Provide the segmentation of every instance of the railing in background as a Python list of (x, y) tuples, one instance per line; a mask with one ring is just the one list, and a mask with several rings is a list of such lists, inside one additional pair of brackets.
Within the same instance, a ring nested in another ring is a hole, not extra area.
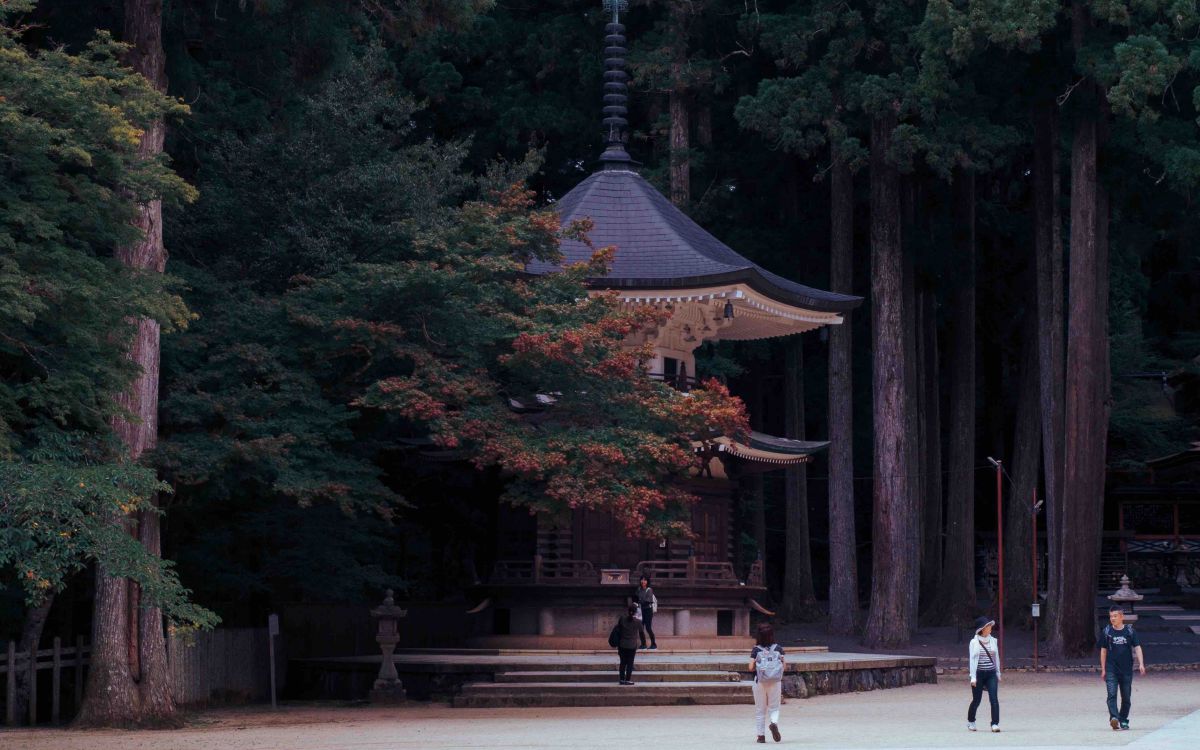
[[(221, 628), (211, 631), (185, 635), (169, 634), (167, 641), (169, 677), (174, 700), (179, 705), (196, 705), (216, 703), (242, 703), (268, 700), (270, 696), (269, 636), (266, 628)], [(0, 654), (0, 674), (4, 688), (5, 723), (13, 727), (17, 722), (18, 673), (26, 675), (26, 684), (20, 687), (29, 704), (26, 713), (29, 724), (36, 724), (39, 717), (39, 686), (44, 687), (45, 677), (38, 674), (49, 671), (50, 689), (50, 722), (57, 724), (72, 717), (81, 705), (84, 685), (84, 669), (89, 663), (91, 649), (80, 636), (73, 647), (62, 648), (61, 638), (53, 638), (53, 648), (19, 653), (11, 640)], [(278, 659), (278, 669), (282, 672), (286, 663), (286, 655)], [(64, 711), (64, 696), (69, 710)]]
[(55, 725), (61, 722), (63, 670), (71, 670), (73, 686), (74, 709), (77, 710), (82, 701), (83, 685), (83, 668), (88, 662), (89, 648), (79, 636), (74, 647), (63, 648), (59, 637), (53, 638), (53, 648), (37, 650), (32, 648), (27, 652), (17, 652), (15, 641), (8, 642), (6, 650), (0, 657), (0, 674), (5, 674), (5, 723), (10, 726), (16, 725), (17, 685), (17, 673), (26, 674), (26, 689), (29, 724), (36, 724), (38, 711), (38, 672), (49, 670), (51, 674), (51, 720)]

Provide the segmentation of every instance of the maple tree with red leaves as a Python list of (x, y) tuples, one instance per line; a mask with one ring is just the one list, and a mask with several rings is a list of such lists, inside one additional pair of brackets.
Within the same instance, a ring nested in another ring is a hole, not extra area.
[(590, 261), (541, 278), (524, 273), (530, 259), (558, 260), (558, 239), (565, 233), (586, 240), (587, 223), (561, 228), (554, 212), (533, 210), (533, 194), (516, 185), (486, 201), (466, 203), (451, 222), (420, 238), (402, 261), (376, 264), (358, 263), (320, 280), (300, 279), (288, 297), (294, 319), (313, 329), (326, 361), (343, 373), (358, 408), (384, 412), (402, 419), (413, 436), (426, 436), (443, 449), (456, 451), (479, 468), (498, 466), (509, 480), (502, 499), (553, 515), (584, 507), (611, 511), (632, 535), (687, 535), (689, 495), (676, 481), (700, 465), (692, 440), (747, 432), (745, 406), (715, 380), (686, 395), (647, 377), (643, 364), (650, 350), (625, 345), (629, 335), (660, 322), (659, 310), (621, 306), (613, 293), (589, 293), (584, 281), (604, 275), (613, 248), (598, 249)]

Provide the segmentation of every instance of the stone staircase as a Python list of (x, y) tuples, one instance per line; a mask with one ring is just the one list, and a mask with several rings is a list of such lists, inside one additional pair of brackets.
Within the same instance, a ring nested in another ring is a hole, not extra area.
[(677, 664), (648, 663), (635, 669), (633, 686), (618, 685), (618, 671), (591, 668), (496, 672), (493, 682), (474, 682), (465, 684), (453, 701), (455, 707), (484, 708), (511, 707), (687, 705), (753, 704), (751, 683), (743, 680), (737, 672), (720, 669), (718, 665), (698, 665), (694, 668), (679, 669)]

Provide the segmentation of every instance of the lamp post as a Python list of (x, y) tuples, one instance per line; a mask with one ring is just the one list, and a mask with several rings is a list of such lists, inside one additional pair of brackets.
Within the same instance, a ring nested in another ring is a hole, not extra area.
[(1004, 604), (1004, 558), (1003, 535), (1002, 498), (1002, 461), (988, 457), (988, 461), (996, 468), (996, 510), (997, 532), (998, 570), (998, 641), (997, 654), (998, 660), (1002, 662), (1003, 650)]

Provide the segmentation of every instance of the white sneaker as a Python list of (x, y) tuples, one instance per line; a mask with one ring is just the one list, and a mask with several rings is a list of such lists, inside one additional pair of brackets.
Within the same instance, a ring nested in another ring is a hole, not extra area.
[(967, 727), (968, 731), (976, 731), (976, 726), (975, 722), (968, 722)]
[(995, 733), (999, 733), (1001, 730), (998, 724), (992, 724), (991, 727), (991, 731)]

